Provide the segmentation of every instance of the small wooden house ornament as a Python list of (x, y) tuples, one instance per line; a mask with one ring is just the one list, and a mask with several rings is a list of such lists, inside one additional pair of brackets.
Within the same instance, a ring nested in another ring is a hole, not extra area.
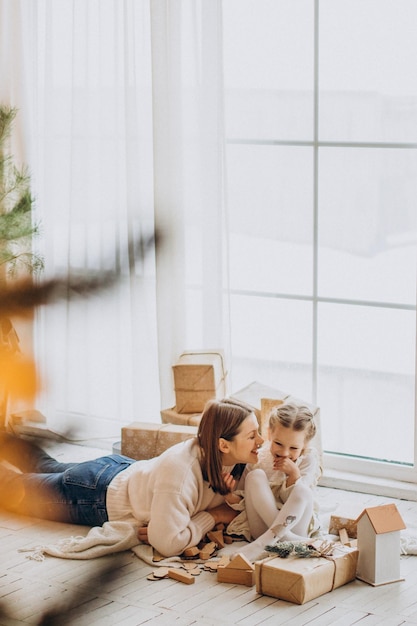
[(402, 580), (400, 573), (400, 530), (407, 528), (395, 504), (387, 504), (374, 507), (366, 508), (357, 519), (357, 545), (359, 552), (356, 578), (375, 586), (381, 585)]
[(230, 561), (226, 556), (219, 564), (217, 571), (217, 580), (220, 582), (239, 584), (249, 586), (253, 586), (255, 583), (255, 567), (243, 554), (237, 553)]

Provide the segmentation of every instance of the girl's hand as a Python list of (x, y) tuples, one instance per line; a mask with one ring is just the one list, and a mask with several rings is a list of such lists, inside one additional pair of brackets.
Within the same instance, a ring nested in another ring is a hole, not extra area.
[(292, 460), (287, 457), (275, 457), (273, 465), (274, 469), (281, 471), (285, 473), (287, 477), (287, 486), (291, 486), (293, 484), (299, 479), (301, 475), (300, 471), (298, 467)]
[(147, 526), (143, 526), (145, 527), (140, 527), (137, 534), (138, 538), (141, 542), (149, 545)]

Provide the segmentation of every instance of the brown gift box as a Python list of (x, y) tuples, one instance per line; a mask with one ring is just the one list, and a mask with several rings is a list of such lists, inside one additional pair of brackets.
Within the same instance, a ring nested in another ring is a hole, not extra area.
[(223, 351), (208, 351), (193, 351), (182, 353), (173, 368), (175, 394), (176, 398), (176, 412), (181, 413), (195, 413), (202, 412), (207, 401), (213, 398), (223, 398), (226, 394), (226, 374), (224, 364)]
[(149, 459), (159, 455), (168, 448), (175, 444), (196, 436), (197, 432), (197, 427), (188, 425), (163, 424), (140, 422), (134, 422), (121, 429), (121, 453), (136, 460)]
[(176, 409), (176, 407), (172, 407), (174, 408), (161, 410), (161, 415), (162, 423), (167, 424), (174, 424), (187, 425), (198, 426), (201, 420), (201, 413), (179, 413)]
[(358, 556), (358, 549), (343, 547), (332, 556), (300, 558), (295, 556), (291, 556), (287, 558), (273, 557), (255, 563), (256, 591), (261, 594), (270, 596), (298, 604), (303, 604), (313, 599), (345, 584), (355, 579)]
[(333, 534), (338, 535), (340, 530), (345, 529), (347, 532), (349, 538), (357, 538), (357, 520), (337, 515), (331, 515), (329, 525), (329, 534)]
[(198, 391), (188, 390), (175, 390), (176, 406), (178, 413), (188, 414), (202, 412), (207, 402), (213, 399), (222, 399), (225, 395), (225, 391), (224, 384), (221, 384), (216, 390), (202, 390)]

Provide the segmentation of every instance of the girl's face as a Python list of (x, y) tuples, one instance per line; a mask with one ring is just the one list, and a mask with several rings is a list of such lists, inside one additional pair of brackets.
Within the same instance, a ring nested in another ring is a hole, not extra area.
[(258, 422), (256, 416), (252, 412), (242, 423), (238, 433), (231, 442), (222, 438), (219, 441), (219, 448), (222, 453), (223, 459), (223, 465), (229, 466), (238, 463), (256, 463), (258, 459), (258, 449), (262, 444), (264, 440), (260, 435)]
[(304, 431), (295, 431), (290, 428), (282, 426), (281, 424), (276, 424), (274, 428), (269, 430), (270, 449), (272, 456), (278, 458), (283, 457), (295, 461), (299, 458), (306, 444)]

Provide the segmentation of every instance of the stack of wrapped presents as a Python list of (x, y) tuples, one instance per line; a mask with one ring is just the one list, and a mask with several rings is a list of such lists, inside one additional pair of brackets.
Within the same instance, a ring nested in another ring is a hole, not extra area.
[(224, 354), (222, 350), (197, 350), (182, 353), (177, 362), (172, 366), (176, 406), (161, 411), (162, 423), (198, 425), (205, 406), (209, 399), (220, 399), (226, 396), (226, 373)]
[[(151, 458), (158, 455), (173, 444), (183, 441), (196, 435), (201, 416), (207, 401), (214, 398), (220, 399), (228, 396), (226, 384), (227, 373), (224, 364), (224, 356), (222, 350), (196, 350), (182, 353), (172, 368), (176, 403), (174, 407), (161, 410), (161, 423), (135, 422), (122, 428), (121, 453), (137, 460)], [(313, 412), (317, 426), (317, 432), (314, 442), (321, 456), (320, 412), (319, 408), (294, 397), (289, 393), (255, 381), (233, 393), (229, 397), (242, 401), (251, 406), (258, 419), (261, 434), (266, 437), (269, 412), (275, 405), (290, 401), (299, 404), (306, 404)]]
[(172, 368), (173, 374), (175, 397), (175, 406), (161, 411), (161, 424), (155, 423), (135, 422), (122, 429), (121, 453), (135, 459), (148, 459), (158, 455), (173, 444), (183, 441), (196, 435), (202, 412), (207, 401), (214, 398), (220, 399), (226, 396), (226, 370), (224, 364), (224, 353), (220, 350), (196, 350), (182, 353)]

